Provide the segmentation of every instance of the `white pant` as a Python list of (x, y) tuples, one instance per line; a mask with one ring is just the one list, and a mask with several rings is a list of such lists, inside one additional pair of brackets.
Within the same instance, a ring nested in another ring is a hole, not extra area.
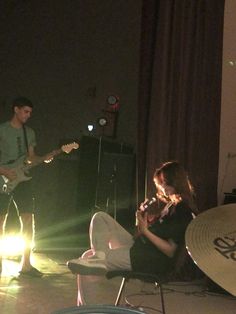
[(89, 233), (90, 235), (90, 245), (93, 252), (99, 251), (103, 251), (106, 255), (106, 262), (108, 270), (124, 269), (131, 270), (130, 253), (130, 249), (134, 242), (132, 235), (129, 233), (114, 219), (111, 216), (104, 212), (98, 212), (93, 215), (91, 220)]

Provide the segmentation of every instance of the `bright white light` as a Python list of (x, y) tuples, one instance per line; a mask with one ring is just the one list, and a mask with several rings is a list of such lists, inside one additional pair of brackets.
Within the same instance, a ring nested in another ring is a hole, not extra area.
[(228, 62), (230, 66), (236, 66), (236, 60), (229, 60)]
[(90, 133), (93, 129), (94, 127), (95, 126), (91, 125), (86, 126), (88, 127), (88, 131), (90, 131)]
[(26, 245), (26, 243), (23, 237), (18, 235), (7, 235), (3, 237), (0, 242), (0, 254), (3, 256), (15, 256), (22, 255), (25, 247)]

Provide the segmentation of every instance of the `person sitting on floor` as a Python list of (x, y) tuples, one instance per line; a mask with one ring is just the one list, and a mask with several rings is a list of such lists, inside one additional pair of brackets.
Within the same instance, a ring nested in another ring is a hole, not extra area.
[(94, 214), (91, 220), (89, 233), (90, 237), (90, 244), (93, 255), (86, 258), (80, 258), (71, 260), (67, 262), (68, 268), (74, 273), (85, 275), (102, 275), (111, 270), (129, 270), (152, 273), (156, 274), (169, 272), (173, 266), (178, 246), (183, 245), (186, 228), (197, 212), (192, 185), (189, 180), (186, 172), (179, 162), (175, 161), (168, 161), (155, 171), (153, 179), (157, 192), (156, 197), (167, 203), (160, 214), (156, 215), (156, 219), (149, 221), (147, 211), (144, 210), (146, 203), (141, 204), (140, 209), (136, 212), (138, 236), (134, 237), (107, 213), (101, 211)]

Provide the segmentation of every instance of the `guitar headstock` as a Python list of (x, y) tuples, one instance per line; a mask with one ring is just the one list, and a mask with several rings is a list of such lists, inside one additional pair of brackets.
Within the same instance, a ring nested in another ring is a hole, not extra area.
[(61, 149), (63, 152), (69, 154), (72, 150), (77, 149), (79, 148), (79, 144), (75, 142), (68, 144), (62, 146)]

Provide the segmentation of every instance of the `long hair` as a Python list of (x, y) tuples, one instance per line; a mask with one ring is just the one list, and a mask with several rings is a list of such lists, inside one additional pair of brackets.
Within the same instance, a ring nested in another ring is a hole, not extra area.
[(195, 201), (195, 195), (193, 187), (188, 177), (187, 173), (183, 167), (178, 161), (170, 161), (163, 163), (161, 167), (157, 169), (156, 170), (154, 174), (154, 181), (155, 181), (160, 184), (160, 185), (164, 183), (169, 186), (173, 187), (175, 191), (175, 194), (179, 195), (181, 197), (182, 201), (186, 203), (194, 213), (195, 214), (199, 213), (198, 212), (197, 207)]

